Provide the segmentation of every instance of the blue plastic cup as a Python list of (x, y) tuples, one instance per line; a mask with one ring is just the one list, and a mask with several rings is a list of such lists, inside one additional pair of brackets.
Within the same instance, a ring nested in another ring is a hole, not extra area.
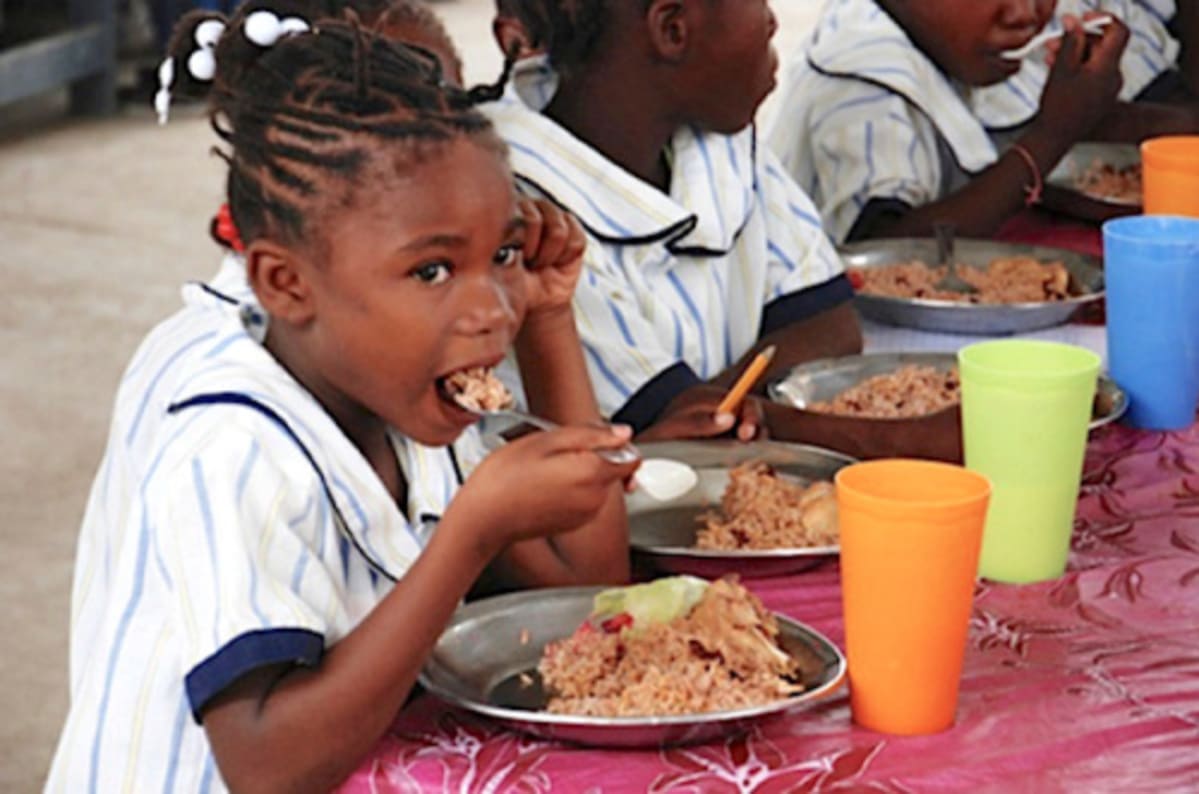
[(1125, 421), (1138, 428), (1161, 430), (1187, 428), (1195, 419), (1199, 393), (1199, 219), (1164, 216), (1136, 216), (1109, 221), (1103, 225), (1107, 313), (1109, 370), (1114, 380), (1130, 395), (1130, 407)]

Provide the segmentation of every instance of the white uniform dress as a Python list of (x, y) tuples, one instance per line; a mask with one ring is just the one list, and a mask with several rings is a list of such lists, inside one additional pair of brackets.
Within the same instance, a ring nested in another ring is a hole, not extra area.
[[(1126, 102), (1134, 101), (1159, 78), (1175, 69), (1181, 46), (1166, 27), (1177, 11), (1173, 0), (1060, 0), (1056, 12), (1057, 16), (1046, 28), (1056, 30), (1061, 28), (1060, 17), (1067, 15), (1081, 16), (1093, 12), (1111, 13), (1122, 20), (1130, 29), (1130, 40), (1119, 64), (1123, 82), (1119, 97)], [(1005, 82), (979, 90), (974, 95), (973, 104), (976, 113), (989, 129), (1008, 129), (1026, 124), (1036, 115), (1049, 73), (1045, 48), (1025, 59), (1019, 72)]]
[(826, 230), (838, 241), (846, 240), (865, 207), (872, 201), (895, 202), (908, 208), (935, 202), (961, 187), (973, 175), (998, 159), (996, 146), (970, 107), (971, 88), (952, 80), (910, 40), (909, 34), (872, 0), (832, 0), (825, 10), (806, 52), (787, 65), (768, 127), (768, 140), (788, 171), (818, 205)]
[(529, 194), (550, 199), (576, 215), (589, 235), (583, 271), (573, 305), (593, 384), (603, 413), (640, 429), (652, 423), (669, 401), (686, 389), (719, 374), (746, 353), (762, 335), (820, 313), (852, 298), (839, 260), (808, 197), (782, 171), (775, 158), (759, 146), (754, 128), (729, 137), (687, 127), (679, 130), (670, 144), (671, 182), (668, 193), (637, 178), (543, 114), (536, 100), (549, 97), (524, 81), (520, 91), (484, 108), (508, 145), (518, 184)]
[[(46, 785), (49, 792), (204, 792), (225, 790), (197, 714), (215, 696), (244, 673), (271, 663), (318, 665), (324, 650), (353, 630), (408, 569), (460, 483), (459, 458), (466, 467), (477, 461), (481, 451), (473, 429), (460, 440), (461, 451), (428, 449), (394, 436), (394, 447), (410, 489), (404, 515), (366, 461), (317, 402), (261, 345), (239, 311), (217, 311), (196, 301), (207, 291), (190, 291), (188, 308), (153, 332), (125, 378), (105, 471), (119, 463), (125, 470), (124, 490), (99, 478), (82, 531), (72, 633), (71, 706)], [(160, 378), (138, 367), (152, 360)], [(188, 331), (201, 340), (189, 347), (182, 343)], [(151, 436), (129, 446), (143, 432)]]

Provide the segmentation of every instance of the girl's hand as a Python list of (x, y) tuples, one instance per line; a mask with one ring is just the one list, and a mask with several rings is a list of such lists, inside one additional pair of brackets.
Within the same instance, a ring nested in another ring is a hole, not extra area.
[(1054, 63), (1042, 96), (1039, 122), (1062, 137), (1063, 141), (1072, 143), (1085, 138), (1116, 105), (1122, 82), (1119, 63), (1129, 38), (1129, 31), (1123, 23), (1115, 19), (1106, 27), (1102, 35), (1088, 38), (1077, 19), (1068, 16), (1064, 21), (1066, 31), (1053, 59)]
[(594, 518), (609, 500), (614, 485), (631, 479), (641, 460), (620, 464), (609, 462), (595, 453), (601, 450), (618, 449), (628, 443), (632, 433), (627, 426), (573, 426), (524, 436), (505, 445), (487, 457), (467, 480), (451, 504), (451, 510), (466, 510), (467, 524), (479, 527), (485, 547), (493, 554), (517, 541), (569, 532)]
[(519, 208), (527, 226), (523, 252), (527, 275), (528, 312), (534, 314), (569, 308), (582, 268), (586, 237), (581, 227), (572, 215), (548, 201), (520, 198)]
[(659, 441), (718, 437), (734, 431), (738, 441), (747, 442), (765, 438), (767, 434), (765, 411), (760, 398), (751, 395), (744, 399), (734, 413), (716, 413), (720, 403), (727, 394), (727, 390), (712, 386), (700, 385), (683, 392), (667, 407), (657, 421), (638, 436), (637, 441)]

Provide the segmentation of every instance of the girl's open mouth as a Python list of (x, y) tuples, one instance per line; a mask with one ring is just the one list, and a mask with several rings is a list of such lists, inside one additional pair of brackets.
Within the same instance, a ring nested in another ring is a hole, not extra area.
[(437, 390), (442, 399), (463, 410), (476, 414), (507, 409), (513, 405), (514, 401), (511, 394), (496, 375), (492, 367), (475, 366), (457, 371), (437, 380)]

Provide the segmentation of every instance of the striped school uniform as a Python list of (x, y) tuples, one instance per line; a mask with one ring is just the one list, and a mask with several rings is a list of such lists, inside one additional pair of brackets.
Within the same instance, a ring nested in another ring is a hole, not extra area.
[(836, 241), (845, 241), (868, 205), (888, 206), (897, 211), (932, 203), (962, 187), (972, 176), (998, 159), (997, 148), (970, 106), (971, 89), (951, 79), (912, 42), (905, 30), (873, 0), (831, 0), (805, 52), (786, 67), (768, 127), (768, 141), (788, 171), (818, 205), (825, 228)]
[(766, 334), (811, 317), (849, 300), (852, 294), (839, 259), (822, 230), (812, 203), (759, 144), (754, 128), (729, 137), (682, 127), (670, 143), (671, 185), (666, 193), (634, 176), (524, 101), (511, 91), (506, 98), (485, 108), (509, 147), (512, 168), (523, 192), (551, 200), (576, 215), (588, 235), (584, 265), (573, 308), (591, 378), (603, 414), (639, 429), (649, 426), (676, 395), (725, 371)]
[(80, 591), (74, 633), (88, 641), (73, 641), (71, 706), (47, 783), (48, 792), (205, 792), (225, 790), (197, 714), (243, 673), (272, 663), (318, 666), (325, 649), (351, 632), (409, 568), (462, 480), (457, 461), (473, 462), (481, 452), (473, 431), (464, 435), (462, 451), (425, 448), (397, 436), (392, 441), (410, 489), (406, 515), (399, 510), (371, 467), (318, 403), (255, 339), (238, 315), (216, 325), (220, 346), (180, 367), (165, 407), (155, 400), (157, 430), (137, 467), (142, 473), (125, 515), (88, 516), (82, 543), (94, 550), (80, 562), (108, 566), (107, 586)]
[(125, 520), (131, 511), (169, 403), (179, 381), (194, 363), (218, 356), (233, 336), (241, 336), (242, 329), (221, 332), (231, 318), (243, 317), (243, 325), (259, 340), (265, 334), (266, 322), (247, 281), (242, 257), (231, 253), (225, 256), (215, 277), (208, 282), (187, 283), (182, 290), (183, 308), (158, 326), (142, 342), (123, 375), (117, 392), (107, 445), (89, 497), (77, 551), (73, 585), (70, 678), (73, 689), (80, 677), (79, 665), (89, 657), (100, 622), (95, 612), (105, 601), (114, 561), (120, 554)]
[[(1110, 13), (1122, 20), (1130, 29), (1130, 40), (1119, 63), (1123, 82), (1119, 97), (1122, 101), (1133, 102), (1157, 81), (1175, 70), (1181, 46), (1166, 27), (1177, 11), (1172, 0), (1060, 0), (1056, 9), (1057, 18), (1050, 22), (1046, 29), (1061, 30), (1060, 18), (1065, 15), (1081, 16), (1093, 12)], [(1036, 115), (1050, 71), (1046, 58), (1047, 50), (1043, 48), (1025, 59), (1019, 72), (1004, 82), (978, 90), (973, 97), (974, 111), (989, 129), (1008, 129), (1026, 124)]]

